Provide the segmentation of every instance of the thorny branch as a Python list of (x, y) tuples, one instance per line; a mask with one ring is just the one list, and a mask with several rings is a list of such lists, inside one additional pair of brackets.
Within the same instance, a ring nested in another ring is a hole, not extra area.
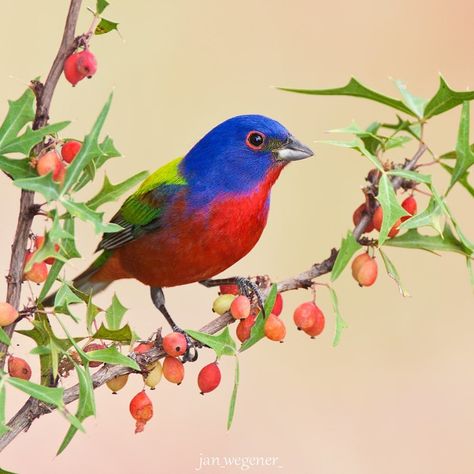
[[(8, 424), (10, 431), (0, 438), (0, 453), (21, 431), (29, 429), (34, 420), (45, 414), (52, 412), (55, 408), (30, 397)], [(321, 262), (313, 264), (310, 268), (294, 277), (278, 282), (278, 291), (282, 292), (310, 287), (314, 279), (332, 271), (339, 250), (333, 248), (327, 258)], [(92, 376), (93, 387), (98, 388), (114, 377), (134, 372), (134, 370), (128, 367), (106, 364)], [(228, 313), (227, 313), (216, 318), (200, 329), (201, 333), (215, 334), (236, 320)], [(140, 366), (144, 367), (162, 358), (166, 355), (161, 348), (156, 347), (143, 354), (132, 354)], [(371, 220), (376, 206), (368, 206), (368, 212), (364, 214), (359, 223), (353, 230), (353, 234), (356, 239), (360, 239)], [(425, 143), (421, 142), (413, 157), (405, 162), (403, 169), (412, 171), (416, 166), (418, 161), (427, 149)], [(79, 398), (79, 383), (65, 390), (64, 397), (64, 405), (69, 404)], [(395, 190), (399, 189), (402, 185), (403, 179), (396, 177), (392, 179), (392, 184)], [(368, 192), (375, 196), (375, 191), (376, 182), (369, 186)]]

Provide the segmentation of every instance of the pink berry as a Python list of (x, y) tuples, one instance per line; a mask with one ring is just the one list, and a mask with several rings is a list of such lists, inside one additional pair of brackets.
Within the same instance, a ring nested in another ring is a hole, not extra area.
[(296, 325), (299, 330), (308, 328), (312, 326), (316, 320), (318, 309), (316, 304), (312, 301), (300, 304), (295, 310), (293, 315), (293, 319)]
[(178, 358), (167, 356), (163, 362), (163, 375), (169, 382), (174, 383), (178, 385), (181, 383), (184, 378), (184, 366), (182, 362)]
[(52, 173), (53, 180), (57, 182), (62, 182), (64, 179), (64, 174), (65, 170), (64, 165), (60, 158), (58, 154), (55, 150), (51, 150), (40, 156), (38, 159), (36, 166), (37, 173), (42, 176)]
[(243, 295), (239, 295), (232, 302), (230, 307), (230, 311), (234, 319), (244, 319), (248, 317), (250, 313), (251, 308), (251, 304), (250, 299)]
[(163, 348), (166, 353), (172, 357), (176, 357), (185, 353), (187, 349), (187, 342), (185, 337), (182, 333), (174, 332), (167, 335), (163, 338)]

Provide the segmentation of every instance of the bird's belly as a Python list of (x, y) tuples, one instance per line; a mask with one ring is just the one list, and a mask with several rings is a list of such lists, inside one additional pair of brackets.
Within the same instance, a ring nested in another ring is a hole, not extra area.
[(141, 237), (117, 250), (122, 265), (132, 276), (149, 286), (166, 287), (191, 283), (212, 277), (228, 268), (247, 254), (255, 245), (259, 239), (266, 224), (268, 212), (268, 200), (253, 202), (242, 198), (238, 200), (233, 199), (214, 205), (205, 212), (198, 212), (183, 219), (181, 212), (171, 213), (166, 226)]

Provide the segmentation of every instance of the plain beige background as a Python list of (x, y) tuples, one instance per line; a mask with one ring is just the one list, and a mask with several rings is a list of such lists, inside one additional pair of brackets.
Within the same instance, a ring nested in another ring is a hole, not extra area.
[[(360, 187), (369, 165), (352, 152), (312, 142), (329, 137), (324, 131), (348, 125), (353, 118), (361, 125), (394, 118), (384, 107), (352, 98), (309, 97), (279, 92), (270, 86), (331, 87), (343, 85), (351, 75), (384, 93), (397, 94), (390, 77), (404, 79), (415, 94), (428, 97), (436, 90), (439, 71), (459, 91), (474, 86), (474, 66), (472, 60), (474, 4), (468, 0), (374, 1), (244, 0), (237, 2), (211, 1), (136, 1), (112, 0), (106, 16), (120, 22), (121, 37), (115, 34), (92, 39), (92, 49), (99, 59), (97, 77), (73, 88), (61, 78), (51, 110), (53, 120), (73, 119), (68, 136), (86, 134), (111, 89), (116, 93), (106, 129), (126, 158), (110, 161), (106, 169), (114, 183), (142, 169), (152, 170), (186, 151), (208, 130), (223, 119), (242, 113), (264, 113), (281, 121), (302, 141), (314, 147), (316, 158), (289, 166), (275, 187), (268, 228), (254, 252), (225, 274), (269, 274), (275, 279), (290, 276), (325, 258), (351, 225), (351, 212), (361, 201)], [(205, 456), (277, 456), (276, 467), (255, 468), (249, 472), (345, 474), (465, 474), (474, 472), (472, 441), (474, 435), (473, 302), (463, 257), (388, 249), (413, 297), (404, 300), (384, 272), (373, 289), (359, 289), (347, 273), (336, 284), (344, 317), (350, 326), (337, 349), (332, 348), (333, 318), (327, 294), (322, 289), (318, 298), (329, 319), (326, 333), (313, 342), (291, 328), (283, 346), (265, 341), (241, 357), (241, 383), (234, 426), (226, 433), (225, 424), (233, 374), (232, 361), (223, 361), (223, 385), (214, 393), (201, 398), (194, 381), (199, 368), (213, 357), (204, 351), (179, 388), (163, 382), (152, 395), (156, 414), (142, 435), (135, 435), (127, 403), (142, 385), (136, 376), (124, 390), (114, 397), (105, 387), (97, 391), (97, 418), (86, 421), (87, 435), (79, 434), (62, 456), (54, 455), (68, 426), (58, 414), (43, 417), (1, 454), (0, 466), (16, 472), (67, 473), (193, 473)], [(61, 36), (67, 1), (3, 2), (0, 26), (2, 67), (0, 72), (1, 116), (6, 112), (6, 99), (19, 97), (30, 78), (47, 73)], [(115, 289), (130, 310), (127, 316), (139, 334), (148, 335), (161, 323), (148, 298), (148, 290), (134, 281), (117, 283), (97, 300), (106, 305)], [(193, 285), (167, 291), (169, 307), (184, 326), (196, 328), (211, 318), (210, 306), (215, 292)], [(19, 192), (0, 176), (4, 215), (0, 238), (0, 268), (6, 275), (17, 210)], [(459, 108), (430, 122), (426, 137), (436, 154), (455, 146)], [(449, 202), (471, 239), (474, 234), (472, 199), (461, 188), (450, 195)], [(97, 240), (89, 226), (79, 226), (78, 245), (85, 258), (72, 264), (69, 277), (86, 266)], [(285, 295), (284, 319), (290, 320), (293, 307), (309, 297), (303, 291)], [(8, 408), (10, 413), (23, 401), (9, 389)], [(18, 355), (31, 347), (25, 338), (17, 336)], [(90, 18), (85, 9), (85, 3), (78, 32), (87, 29)], [(446, 185), (446, 175), (434, 169), (436, 184)], [(39, 232), (45, 226), (39, 219), (34, 228)], [(106, 209), (109, 217), (119, 203)], [(200, 472), (220, 472), (218, 466)]]

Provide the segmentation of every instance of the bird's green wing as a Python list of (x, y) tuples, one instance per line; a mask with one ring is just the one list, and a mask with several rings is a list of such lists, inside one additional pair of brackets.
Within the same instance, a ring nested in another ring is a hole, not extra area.
[(179, 169), (182, 158), (178, 158), (165, 165), (152, 174), (144, 181), (136, 192), (126, 199), (122, 206), (112, 219), (111, 222), (119, 225), (124, 228), (118, 232), (104, 234), (97, 249), (111, 250), (120, 247), (146, 233), (160, 227), (161, 217), (166, 209), (172, 197), (187, 184)]

